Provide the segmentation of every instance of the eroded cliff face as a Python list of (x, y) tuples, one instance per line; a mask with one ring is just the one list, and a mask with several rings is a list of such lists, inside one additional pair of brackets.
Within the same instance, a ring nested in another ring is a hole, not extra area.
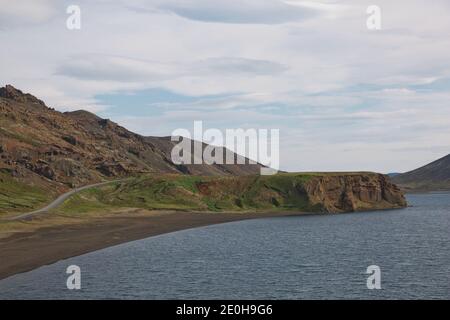
[(304, 188), (312, 205), (321, 205), (325, 212), (334, 213), (397, 208), (402, 208), (408, 206), (403, 193), (398, 186), (390, 182), (389, 177), (381, 174), (369, 173), (367, 174), (353, 174), (331, 175), (316, 176), (312, 178), (304, 184)]

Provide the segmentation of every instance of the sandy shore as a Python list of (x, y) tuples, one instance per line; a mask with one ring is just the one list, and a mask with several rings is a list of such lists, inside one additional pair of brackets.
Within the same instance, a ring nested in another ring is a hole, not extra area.
[(94, 218), (75, 223), (41, 228), (28, 232), (24, 231), (15, 233), (0, 239), (0, 279), (19, 273), (24, 272), (68, 258), (126, 242), (184, 229), (246, 219), (293, 215), (298, 215), (298, 213), (200, 213), (178, 212), (167, 212), (163, 213), (139, 214), (128, 214)]

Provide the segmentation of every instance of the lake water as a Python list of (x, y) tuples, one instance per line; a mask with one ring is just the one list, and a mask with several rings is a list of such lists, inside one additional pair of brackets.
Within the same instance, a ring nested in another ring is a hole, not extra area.
[[(330, 215), (317, 215), (258, 219), (222, 224), (176, 232), (120, 245), (69, 259), (0, 281), (0, 299), (21, 298), (52, 299), (80, 299), (103, 298), (136, 299), (381, 299), (450, 299), (450, 194), (446, 193), (408, 195), (409, 208), (400, 210)], [(78, 265), (81, 269), (81, 290), (67, 290), (65, 269), (70, 265)], [(381, 290), (369, 290), (366, 285), (367, 277), (366, 270), (369, 265), (378, 265), (381, 271)]]

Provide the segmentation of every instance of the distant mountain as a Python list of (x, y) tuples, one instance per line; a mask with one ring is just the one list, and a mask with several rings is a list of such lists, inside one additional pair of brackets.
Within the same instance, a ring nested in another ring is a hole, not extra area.
[(176, 142), (172, 142), (169, 137), (147, 137), (134, 133), (107, 119), (103, 119), (87, 111), (79, 111), (62, 113), (47, 107), (44, 102), (11, 86), (0, 88), (0, 170), (2, 175), (11, 176), (16, 180), (58, 191), (107, 179), (112, 179), (144, 173), (173, 173), (203, 175), (242, 175), (259, 173), (261, 166), (257, 164), (252, 164), (232, 165), (175, 165), (171, 160), (171, 151)]
[(450, 154), (446, 156), (420, 168), (409, 172), (397, 175), (391, 178), (393, 182), (397, 184), (406, 191), (431, 191), (450, 190)]
[(402, 173), (392, 172), (394, 173), (388, 173), (387, 175), (392, 178), (393, 177), (397, 176), (398, 175)]

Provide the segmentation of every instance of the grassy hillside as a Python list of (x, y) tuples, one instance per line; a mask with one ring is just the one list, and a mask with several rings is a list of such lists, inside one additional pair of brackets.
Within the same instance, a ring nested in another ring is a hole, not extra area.
[(105, 210), (109, 208), (136, 208), (176, 210), (221, 211), (290, 210), (321, 211), (321, 206), (312, 207), (309, 202), (307, 194), (303, 187), (304, 183), (310, 179), (315, 174), (279, 174), (274, 176), (215, 177), (208, 177), (173, 175), (146, 176), (125, 182), (121, 182), (84, 191), (67, 200), (58, 210), (58, 212), (71, 214)]
[(8, 212), (18, 212), (29, 211), (41, 206), (51, 201), (54, 195), (48, 192), (44, 189), (37, 186), (33, 186), (23, 183), (12, 177), (10, 173), (0, 170), (0, 214)]

